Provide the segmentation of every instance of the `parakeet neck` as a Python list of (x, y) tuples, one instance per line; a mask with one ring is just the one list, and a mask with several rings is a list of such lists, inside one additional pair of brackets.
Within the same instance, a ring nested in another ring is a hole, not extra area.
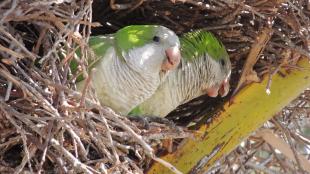
[(152, 115), (164, 117), (178, 106), (192, 99), (204, 94), (203, 89), (209, 87), (214, 84), (214, 72), (216, 72), (217, 64), (213, 59), (209, 58), (198, 58), (190, 62), (186, 62), (183, 58), (182, 66), (171, 73), (157, 90), (155, 94), (149, 99), (140, 105), (139, 108), (146, 114), (152, 114)]
[(203, 88), (204, 90), (214, 84), (214, 75), (212, 75), (213, 70), (217, 65), (217, 64), (214, 60), (210, 58), (207, 59), (201, 58), (198, 59), (191, 62), (181, 62), (183, 63), (181, 68), (176, 71), (175, 77), (177, 81), (168, 80), (169, 83), (177, 83), (173, 85), (178, 87), (175, 90), (171, 89), (171, 97), (174, 97), (178, 104), (179, 105), (184, 103), (203, 94), (204, 94)]
[(117, 57), (116, 50), (111, 46), (107, 51), (106, 55), (99, 61), (96, 70), (93, 75), (92, 83), (97, 93), (98, 98), (102, 104), (108, 106), (122, 114), (126, 114), (137, 105), (142, 102), (142, 100), (149, 97), (156, 89), (159, 83), (159, 77), (152, 74), (148, 74), (148, 71), (142, 74), (134, 70), (121, 57)]

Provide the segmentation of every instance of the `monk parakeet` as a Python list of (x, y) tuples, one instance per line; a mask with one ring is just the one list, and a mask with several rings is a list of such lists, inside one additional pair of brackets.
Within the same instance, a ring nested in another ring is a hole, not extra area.
[[(89, 67), (97, 69), (92, 75), (92, 85), (96, 92), (101, 104), (105, 105), (122, 114), (126, 114), (143, 101), (152, 95), (158, 87), (161, 81), (169, 71), (177, 67), (180, 61), (180, 45), (178, 37), (175, 33), (166, 27), (155, 25), (134, 25), (119, 29), (116, 33), (108, 35), (91, 37), (89, 41), (89, 47), (94, 56), (94, 60), (90, 60)], [(77, 88), (82, 91), (85, 81), (77, 82)]]
[(132, 115), (147, 115), (164, 117), (178, 106), (192, 99), (204, 94), (207, 94), (212, 97), (216, 97), (219, 93), (222, 97), (227, 95), (229, 88), (229, 80), (231, 72), (231, 63), (227, 52), (223, 44), (216, 39), (212, 34), (206, 31), (199, 30), (185, 34), (180, 40), (181, 44), (181, 62), (179, 66), (169, 74), (164, 82), (160, 85), (158, 89), (151, 97), (131, 111)]

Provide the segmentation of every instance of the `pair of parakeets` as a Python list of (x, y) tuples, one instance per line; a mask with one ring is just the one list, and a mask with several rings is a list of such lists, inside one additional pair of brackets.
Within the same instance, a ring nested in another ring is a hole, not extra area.
[[(89, 48), (94, 53), (95, 59), (91, 63), (91, 68), (97, 68), (92, 75), (92, 84), (101, 103), (124, 115), (131, 113), (141, 115), (150, 115), (164, 117), (178, 106), (194, 98), (206, 93), (210, 96), (215, 97), (219, 94), (223, 97), (229, 92), (229, 81), (231, 70), (231, 64), (225, 48), (212, 34), (206, 31), (199, 30), (185, 34), (179, 39), (175, 33), (166, 27), (155, 25), (135, 25), (120, 29), (115, 34), (91, 37), (89, 41)], [(84, 87), (84, 81), (80, 81), (77, 85), (80, 90)]]

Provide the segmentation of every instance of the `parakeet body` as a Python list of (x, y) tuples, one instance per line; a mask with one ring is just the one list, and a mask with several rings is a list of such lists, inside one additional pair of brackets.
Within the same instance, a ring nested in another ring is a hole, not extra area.
[(181, 63), (178, 68), (169, 73), (166, 79), (152, 96), (137, 107), (130, 113), (134, 115), (151, 115), (164, 117), (178, 106), (192, 99), (204, 94), (207, 94), (212, 97), (216, 97), (219, 92), (222, 97), (228, 94), (229, 88), (229, 80), (231, 72), (231, 64), (225, 48), (212, 34), (206, 31), (197, 30), (199, 31), (187, 33), (180, 39), (181, 45)]
[[(179, 40), (175, 33), (166, 27), (153, 25), (135, 25), (122, 28), (114, 34), (103, 36), (98, 36), (90, 38), (89, 45), (95, 56), (95, 60), (88, 67), (97, 69), (92, 73), (92, 85), (96, 92), (101, 104), (108, 106), (122, 114), (126, 114), (136, 106), (153, 94), (158, 87), (162, 78), (164, 78), (169, 71), (177, 67), (180, 61), (180, 45)], [(77, 84), (78, 89), (82, 91), (85, 81), (82, 81)]]

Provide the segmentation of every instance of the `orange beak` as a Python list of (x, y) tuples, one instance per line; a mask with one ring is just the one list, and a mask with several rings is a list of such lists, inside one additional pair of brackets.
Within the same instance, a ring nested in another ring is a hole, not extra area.
[(171, 47), (169, 48), (165, 51), (167, 59), (163, 62), (161, 69), (165, 71), (172, 70), (176, 68), (179, 64), (181, 59), (181, 56), (180, 51), (178, 47)]
[(218, 86), (213, 86), (207, 89), (206, 90), (207, 95), (211, 97), (217, 97), (218, 96), (219, 88)]
[(220, 89), (219, 90), (220, 95), (221, 97), (225, 97), (228, 93), (230, 88), (229, 79), (230, 78), (226, 78), (221, 85)]
[(211, 87), (207, 89), (206, 90), (207, 95), (211, 97), (217, 97), (219, 93), (221, 97), (225, 97), (228, 94), (230, 86), (229, 82), (229, 78), (226, 78), (222, 83), (221, 85), (216, 85)]

